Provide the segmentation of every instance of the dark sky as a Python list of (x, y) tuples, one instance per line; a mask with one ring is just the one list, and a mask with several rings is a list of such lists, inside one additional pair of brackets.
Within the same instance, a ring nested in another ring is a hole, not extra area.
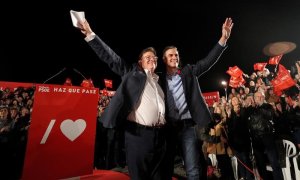
[[(72, 77), (74, 85), (79, 85), (83, 78), (72, 69), (74, 68), (81, 72), (86, 78), (92, 78), (97, 87), (104, 88), (103, 78), (114, 79), (114, 89), (120, 82), (120, 78), (111, 72), (106, 65), (99, 60), (84, 40), (82, 34), (72, 26), (69, 10), (85, 11), (86, 17), (95, 33), (99, 35), (115, 52), (129, 62), (136, 62), (139, 52), (146, 47), (151, 46), (156, 48), (160, 57), (163, 48), (168, 45), (174, 45), (178, 47), (183, 64), (192, 63), (204, 57), (219, 39), (221, 35), (221, 27), (226, 17), (232, 17), (235, 24), (226, 50), (218, 63), (199, 79), (201, 87), (204, 92), (209, 91), (221, 90), (220, 80), (229, 80), (229, 75), (225, 74), (228, 67), (237, 65), (246, 73), (252, 73), (254, 63), (267, 61), (269, 57), (263, 54), (262, 49), (271, 42), (284, 41), (295, 42), (298, 47), (300, 44), (300, 2), (294, 1), (233, 1), (222, 1), (212, 0), (206, 3), (202, 1), (162, 1), (140, 1), (136, 3), (125, 1), (75, 0), (71, 1), (43, 1), (36, 3), (27, 1), (17, 2), (13, 1), (7, 2), (8, 6), (3, 5), (1, 15), (2, 19), (1, 55), (1, 81), (32, 82), (42, 83), (66, 67), (65, 71), (52, 79), (47, 83), (62, 84), (66, 77)], [(299, 47), (282, 57), (282, 64), (289, 68), (300, 58)]]

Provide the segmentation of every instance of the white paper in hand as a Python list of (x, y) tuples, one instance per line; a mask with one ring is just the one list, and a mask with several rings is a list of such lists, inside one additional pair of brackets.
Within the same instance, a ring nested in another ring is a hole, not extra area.
[(78, 27), (78, 22), (82, 23), (83, 22), (85, 21), (85, 13), (83, 11), (77, 12), (79, 11), (70, 10), (71, 20), (72, 18), (72, 23), (74, 27)]

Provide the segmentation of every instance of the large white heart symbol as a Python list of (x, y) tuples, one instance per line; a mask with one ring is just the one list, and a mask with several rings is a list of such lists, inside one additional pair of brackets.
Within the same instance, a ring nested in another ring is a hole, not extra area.
[(86, 127), (86, 123), (85, 120), (81, 119), (77, 119), (74, 123), (74, 121), (70, 119), (66, 119), (61, 123), (60, 128), (62, 132), (66, 137), (72, 141), (73, 141), (79, 136), (82, 134)]

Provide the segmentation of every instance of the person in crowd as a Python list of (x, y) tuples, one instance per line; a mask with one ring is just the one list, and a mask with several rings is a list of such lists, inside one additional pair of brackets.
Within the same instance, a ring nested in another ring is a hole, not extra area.
[(299, 151), (300, 149), (300, 97), (299, 95), (291, 102), (293, 102), (288, 115), (288, 119), (290, 127), (291, 127), (292, 133), (293, 138), (292, 138), (294, 143), (295, 143), (298, 148)]
[[(204, 128), (211, 120), (211, 115), (202, 95), (198, 82), (198, 77), (210, 69), (218, 60), (227, 46), (226, 43), (230, 36), (233, 25), (232, 19), (227, 17), (222, 27), (222, 35), (219, 41), (205, 58), (198, 61), (192, 65), (189, 64), (180, 69), (179, 68), (180, 59), (177, 47), (173, 46), (167, 46), (163, 51), (163, 60), (166, 67), (165, 70), (162, 82), (162, 86), (167, 97), (166, 100), (166, 116), (168, 128), (168, 148), (168, 161), (170, 164), (166, 166), (169, 167), (169, 179), (173, 173), (175, 150), (178, 143), (181, 150), (185, 168), (187, 175), (187, 179), (200, 179), (201, 177), (206, 178), (206, 167), (202, 152), (201, 151), (201, 144), (196, 135), (196, 130), (198, 126)], [(203, 164), (199, 162), (203, 160)]]
[(112, 128), (125, 126), (125, 148), (129, 173), (132, 180), (139, 180), (143, 179), (148, 180), (165, 180), (164, 173), (164, 160), (166, 147), (165, 132), (165, 109), (164, 94), (158, 82), (158, 77), (154, 72), (157, 66), (157, 58), (155, 48), (149, 47), (142, 50), (138, 58), (138, 63), (130, 65), (118, 55), (93, 32), (88, 22), (86, 21), (79, 24), (82, 33), (86, 36), (85, 39), (100, 59), (107, 64), (110, 69), (118, 75), (122, 77), (122, 81), (117, 90), (114, 96), (102, 115), (101, 120), (105, 128)]
[(6, 106), (1, 106), (0, 109), (0, 151), (1, 155), (0, 166), (1, 177), (2, 177), (5, 179), (9, 179), (11, 170), (10, 163), (9, 163), (11, 159), (11, 140), (10, 142), (11, 126), (12, 122), (9, 115), (9, 108)]
[(279, 161), (279, 153), (277, 149), (274, 132), (274, 126), (275, 112), (273, 106), (265, 102), (265, 97), (263, 92), (257, 91), (254, 95), (255, 106), (249, 106), (246, 111), (248, 119), (248, 127), (250, 130), (250, 134), (252, 142), (254, 155), (260, 176), (264, 179), (269, 179), (267, 174), (266, 167), (266, 163), (264, 159), (264, 152), (267, 156), (273, 171), (272, 170), (274, 180), (283, 180), (283, 176)]
[(247, 120), (245, 116), (245, 110), (242, 106), (241, 102), (240, 101), (237, 97), (232, 97), (231, 102), (232, 108), (227, 112), (228, 116), (228, 118), (226, 122), (228, 133), (227, 132), (228, 136), (229, 145), (232, 149), (234, 153), (234, 154), (239, 160), (243, 162), (244, 165), (240, 163), (238, 163), (238, 168), (240, 180), (243, 180), (248, 179), (248, 180), (252, 179), (251, 174), (247, 169), (245, 166), (246, 166), (251, 169), (251, 163), (249, 158), (250, 148), (250, 139), (249, 132), (247, 124)]

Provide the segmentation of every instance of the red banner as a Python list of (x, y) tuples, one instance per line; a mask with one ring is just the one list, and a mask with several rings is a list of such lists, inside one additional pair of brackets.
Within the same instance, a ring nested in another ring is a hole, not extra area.
[(234, 77), (238, 77), (242, 76), (243, 72), (240, 68), (237, 67), (239, 66), (235, 66), (233, 67), (229, 67), (229, 69), (225, 72)]
[(112, 80), (104, 79), (105, 87), (107, 88), (109, 88), (107, 87), (112, 88)]
[(280, 64), (279, 63), (283, 55), (281, 54), (282, 55), (275, 56), (270, 58), (268, 63), (274, 65)]
[(92, 79), (84, 79), (81, 84), (82, 87), (89, 88), (93, 88), (94, 86)]
[(229, 86), (235, 88), (239, 87), (244, 84), (246, 83), (246, 82), (242, 76), (238, 77), (231, 76), (229, 83)]
[(236, 88), (246, 83), (245, 82), (245, 81), (242, 75), (243, 75), (243, 71), (239, 68), (236, 66), (232, 67), (228, 67), (230, 68), (225, 72), (231, 76), (229, 83), (229, 86), (235, 88)]
[(215, 92), (210, 92), (202, 93), (205, 100), (208, 105), (208, 106), (212, 106), (214, 102), (218, 102), (220, 98), (219, 93), (218, 91), (213, 91)]
[(254, 67), (255, 72), (256, 70), (261, 71), (266, 67), (267, 63), (256, 63), (255, 62)]
[(283, 65), (279, 64), (279, 68), (277, 76), (271, 81), (273, 88), (275, 94), (277, 95), (281, 95), (281, 91), (282, 91), (291, 87), (295, 85), (295, 81), (292, 78), (289, 72)]
[(99, 90), (95, 88), (87, 88), (72, 86), (66, 86), (38, 84), (36, 87), (34, 106), (31, 118), (31, 125), (29, 130), (27, 147), (22, 179), (58, 179), (74, 177), (88, 174), (92, 174), (93, 170), (95, 134), (96, 128), (96, 119)]
[(9, 88), (11, 92), (15, 91), (18, 87), (30, 88), (36, 85), (33, 83), (26, 83), (14, 82), (10, 82), (0, 81), (0, 90), (2, 90), (2, 91), (6, 89), (4, 88)]

